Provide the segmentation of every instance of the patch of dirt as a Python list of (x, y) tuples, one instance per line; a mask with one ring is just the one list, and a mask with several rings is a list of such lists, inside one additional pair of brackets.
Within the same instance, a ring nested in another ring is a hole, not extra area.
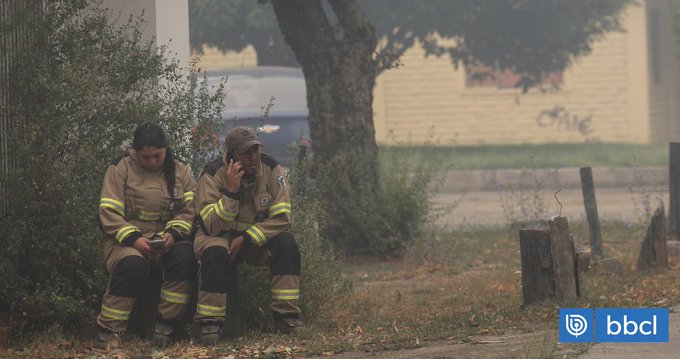
[(556, 333), (552, 331), (538, 331), (530, 333), (498, 336), (471, 336), (469, 342), (463, 342), (456, 340), (443, 341), (424, 343), (422, 347), (415, 349), (402, 349), (390, 351), (364, 352), (346, 352), (328, 356), (333, 359), (355, 359), (364, 358), (387, 359), (399, 358), (420, 359), (445, 358), (470, 359), (489, 358), (524, 358), (547, 357), (572, 357), (582, 352), (584, 348), (573, 346), (554, 346)]

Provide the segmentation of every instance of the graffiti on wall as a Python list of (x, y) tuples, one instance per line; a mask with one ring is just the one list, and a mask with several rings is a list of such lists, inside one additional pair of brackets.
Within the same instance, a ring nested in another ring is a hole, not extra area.
[(562, 106), (557, 105), (553, 109), (541, 111), (536, 118), (537, 125), (542, 128), (555, 128), (562, 131), (570, 131), (577, 132), (585, 136), (587, 136), (593, 132), (590, 126), (592, 122), (592, 114), (581, 116), (571, 113)]

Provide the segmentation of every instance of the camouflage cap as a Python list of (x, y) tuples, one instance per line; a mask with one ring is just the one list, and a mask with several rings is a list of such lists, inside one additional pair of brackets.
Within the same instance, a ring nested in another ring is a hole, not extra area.
[(262, 142), (259, 139), (254, 129), (246, 126), (239, 126), (231, 129), (228, 133), (225, 140), (227, 151), (239, 153), (242, 153), (246, 151), (254, 145), (258, 145), (263, 146)]

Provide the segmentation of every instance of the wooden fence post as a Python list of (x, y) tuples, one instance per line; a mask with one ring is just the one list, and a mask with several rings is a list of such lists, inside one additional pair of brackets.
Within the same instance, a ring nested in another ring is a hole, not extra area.
[(594, 256), (603, 257), (603, 253), (601, 233), (596, 201), (593, 177), (591, 167), (582, 167), (580, 170), (580, 175), (585, 209), (590, 232), (590, 241), (591, 251)]
[(669, 146), (669, 203), (668, 226), (668, 230), (671, 240), (676, 240), (680, 239), (680, 143), (676, 142), (671, 142)]
[(637, 267), (638, 271), (646, 271), (652, 268), (663, 267), (668, 267), (667, 248), (666, 244), (667, 236), (667, 230), (664, 206), (660, 205), (655, 212), (652, 218), (642, 243), (640, 254), (638, 258)]
[(523, 229), (519, 231), (521, 259), (523, 302), (525, 306), (554, 296), (555, 295), (551, 253), (550, 244), (549, 232), (545, 230), (531, 229)]
[(567, 218), (556, 216), (548, 221), (550, 232), (550, 242), (551, 252), (555, 282), (555, 294), (558, 299), (566, 299), (577, 298), (578, 294), (575, 266), (575, 251), (568, 225)]
[(567, 219), (563, 217), (555, 217), (549, 220), (549, 230), (523, 229), (519, 231), (522, 277), (523, 304), (528, 305), (552, 297), (559, 299), (571, 299), (583, 295), (586, 286), (585, 281), (585, 276), (590, 264), (590, 252), (583, 252), (575, 253), (573, 240), (568, 227)]

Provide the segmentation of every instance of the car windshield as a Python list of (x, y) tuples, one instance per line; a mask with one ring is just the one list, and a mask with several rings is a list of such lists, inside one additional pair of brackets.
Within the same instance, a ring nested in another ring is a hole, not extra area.
[(272, 113), (299, 112), (307, 112), (305, 81), (301, 71), (283, 71), (279, 73), (272, 71), (262, 72), (241, 70), (231, 72), (227, 71), (216, 74), (208, 74), (208, 85), (215, 85), (222, 78), (227, 77), (227, 95), (224, 100), (225, 108), (225, 113), (237, 115), (244, 113), (252, 113), (259, 114), (263, 107), (267, 105), (272, 97), (274, 98)]

